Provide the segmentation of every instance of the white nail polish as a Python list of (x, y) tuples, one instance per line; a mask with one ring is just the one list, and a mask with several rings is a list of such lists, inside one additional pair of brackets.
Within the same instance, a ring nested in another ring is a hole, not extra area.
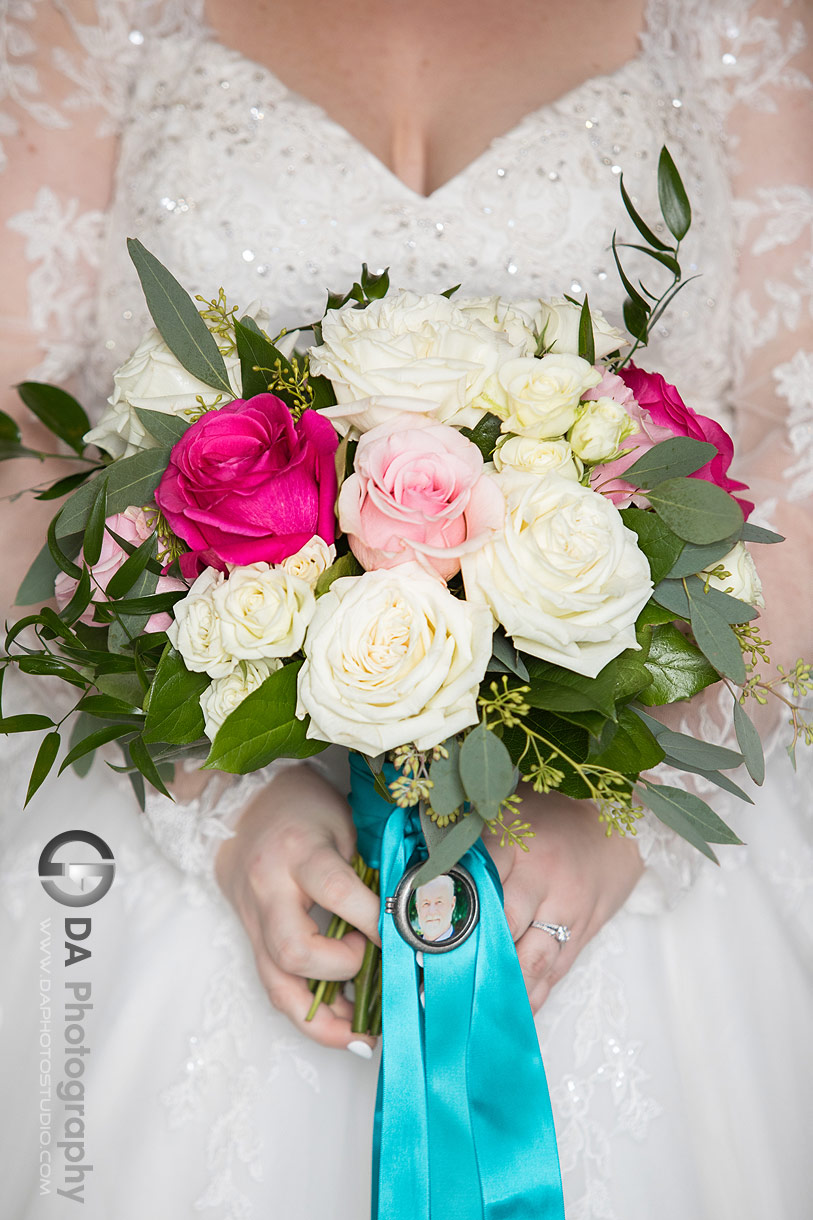
[(355, 1040), (348, 1043), (347, 1050), (360, 1057), (368, 1060), (372, 1058), (373, 1054), (373, 1048), (367, 1043), (360, 1040)]

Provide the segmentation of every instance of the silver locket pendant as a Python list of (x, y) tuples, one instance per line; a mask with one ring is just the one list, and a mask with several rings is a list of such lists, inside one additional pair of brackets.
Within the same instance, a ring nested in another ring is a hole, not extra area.
[(469, 937), (479, 920), (479, 900), (476, 885), (469, 871), (458, 864), (426, 884), (416, 887), (413, 880), (424, 864), (420, 861), (405, 872), (398, 885), (394, 896), (386, 899), (386, 910), (392, 915), (399, 934), (418, 953), (444, 953), (455, 949)]

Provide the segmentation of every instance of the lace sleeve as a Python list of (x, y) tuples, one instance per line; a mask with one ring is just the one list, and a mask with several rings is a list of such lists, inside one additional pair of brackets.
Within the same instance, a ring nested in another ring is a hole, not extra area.
[[(755, 548), (768, 607), (758, 622), (761, 636), (772, 641), (774, 659), (785, 664), (811, 652), (808, 574), (813, 550), (810, 503), (813, 492), (813, 64), (813, 16), (810, 5), (799, 0), (728, 0), (721, 4), (688, 0), (674, 25), (683, 27), (674, 40), (693, 90), (703, 99), (708, 123), (717, 130), (728, 163), (732, 197), (730, 220), (721, 214), (716, 223), (734, 225), (738, 252), (738, 274), (730, 332), (731, 367), (730, 402), (720, 405), (734, 417), (738, 464), (736, 473), (750, 484), (757, 509), (752, 519), (787, 536), (784, 546)], [(698, 854), (649, 817), (640, 825), (639, 846), (648, 869), (632, 900), (633, 910), (652, 911), (673, 903), (689, 887), (702, 863)], [(712, 692), (690, 724), (674, 726), (724, 745), (730, 719), (730, 698), (723, 692)], [(739, 802), (699, 783), (697, 789), (727, 821), (736, 816)], [(760, 729), (770, 742), (777, 738), (776, 725), (763, 716)], [(662, 775), (664, 782), (680, 782), (678, 775)], [(805, 573), (803, 579), (787, 579), (793, 571)], [(786, 760), (775, 756), (772, 766), (788, 765)]]

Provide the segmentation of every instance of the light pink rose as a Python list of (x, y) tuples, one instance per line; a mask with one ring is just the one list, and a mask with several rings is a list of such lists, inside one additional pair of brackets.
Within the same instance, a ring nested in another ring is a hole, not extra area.
[[(99, 561), (90, 569), (92, 590), (92, 599), (80, 618), (81, 622), (92, 625), (94, 621), (94, 605), (106, 603), (105, 591), (110, 580), (128, 558), (128, 554), (105, 529)], [(142, 509), (132, 507), (106, 518), (106, 526), (125, 541), (136, 547), (146, 540), (153, 532)], [(55, 598), (60, 611), (68, 604), (79, 582), (61, 571), (55, 580)], [(146, 632), (165, 631), (173, 621), (168, 612), (157, 612), (150, 617), (145, 627)], [(185, 583), (175, 578), (159, 576), (155, 593), (186, 591), (187, 587)], [(77, 562), (83, 563), (83, 553), (80, 552)]]
[(415, 560), (447, 580), (459, 570), (461, 554), (482, 547), (503, 524), (505, 502), (496, 482), (483, 473), (483, 458), (476, 446), (450, 426), (437, 423), (427, 417), (413, 417), (381, 425), (365, 433), (359, 441), (354, 460), (354, 473), (343, 483), (338, 502), (339, 523), (360, 563), (367, 570), (391, 568)]
[(634, 403), (634, 396), (632, 391), (625, 383), (621, 377), (600, 365), (596, 365), (596, 370), (602, 374), (602, 379), (598, 385), (588, 390), (582, 394), (582, 400), (597, 400), (601, 398), (610, 398), (619, 405), (627, 409)]

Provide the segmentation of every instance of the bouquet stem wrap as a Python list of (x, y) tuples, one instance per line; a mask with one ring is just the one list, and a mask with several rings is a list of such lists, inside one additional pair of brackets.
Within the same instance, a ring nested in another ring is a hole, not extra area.
[(560, 1172), (549, 1096), (534, 1023), (516, 953), (504, 915), (499, 877), (480, 841), (461, 859), (479, 889), (480, 919), (469, 938), (449, 953), (424, 956), (424, 1001), (422, 1005), (416, 952), (403, 940), (385, 906), (409, 865), (427, 855), (416, 810), (391, 806), (375, 791), (373, 778), (362, 759), (351, 754), (351, 803), (359, 837), (359, 850), (369, 864), (380, 869), (383, 1002), (383, 1055), (378, 1085), (373, 1156), (373, 1220), (564, 1220)]

